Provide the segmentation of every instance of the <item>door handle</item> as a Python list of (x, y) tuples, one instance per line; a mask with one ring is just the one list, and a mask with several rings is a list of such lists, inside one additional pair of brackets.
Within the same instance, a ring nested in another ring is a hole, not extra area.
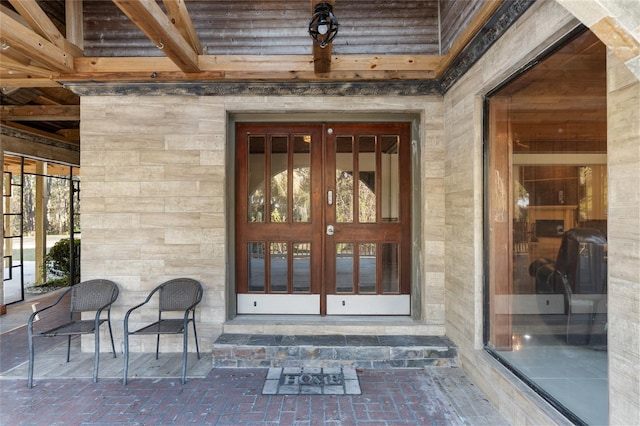
[(327, 194), (327, 202), (329, 206), (333, 205), (333, 191), (331, 190), (329, 190)]
[(332, 225), (327, 225), (326, 230), (326, 234), (329, 236), (333, 236), (334, 234), (334, 226)]

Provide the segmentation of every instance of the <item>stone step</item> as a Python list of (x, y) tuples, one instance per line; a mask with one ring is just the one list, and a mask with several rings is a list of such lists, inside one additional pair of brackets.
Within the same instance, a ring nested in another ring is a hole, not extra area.
[(457, 347), (445, 336), (422, 336), (400, 335), (385, 336), (365, 335), (288, 335), (236, 334), (224, 333), (214, 342), (212, 355), (214, 368), (229, 367), (235, 368), (276, 367), (342, 367), (365, 368), (420, 368), (432, 366), (440, 366), (444, 367), (457, 365)]

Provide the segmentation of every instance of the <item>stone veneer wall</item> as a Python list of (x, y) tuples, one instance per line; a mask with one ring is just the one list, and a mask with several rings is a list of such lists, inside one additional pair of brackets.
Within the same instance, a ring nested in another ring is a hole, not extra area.
[[(488, 92), (576, 25), (577, 21), (563, 8), (553, 1), (535, 2), (531, 8), (445, 96), (445, 162), (446, 248), (445, 275), (447, 336), (458, 345), (460, 362), (475, 383), (513, 424), (564, 424), (566, 420), (483, 350), (483, 210), (482, 95)], [(639, 287), (639, 262), (638, 249), (640, 242), (638, 179), (640, 159), (638, 83), (623, 65), (610, 67), (609, 80), (618, 75), (619, 87), (610, 93), (609, 106), (609, 259), (615, 272), (610, 275), (609, 300), (610, 414), (611, 424), (638, 424), (639, 401), (638, 368), (640, 311), (638, 307)], [(611, 107), (614, 100), (619, 107)]]
[[(82, 263), (83, 279), (105, 277), (119, 283), (121, 293), (113, 311), (115, 337), (119, 346), (122, 339), (122, 321), (127, 308), (143, 300), (152, 288), (171, 277), (186, 276), (200, 280), (206, 289), (197, 319), (204, 350), (209, 352), (227, 317), (228, 273), (227, 253), (230, 249), (227, 231), (229, 212), (226, 197), (227, 185), (232, 176), (227, 175), (227, 151), (234, 141), (228, 141), (229, 113), (249, 114), (284, 113), (309, 112), (310, 97), (260, 97), (130, 96), (83, 96), (81, 100), (81, 125), (82, 147), (81, 158), (83, 250)], [(363, 97), (313, 97), (313, 105), (346, 117), (353, 114), (407, 113), (419, 117), (422, 164), (422, 240), (420, 268), (423, 312), (420, 322), (427, 334), (444, 335), (444, 237), (441, 230), (444, 223), (444, 161), (442, 113), (442, 99), (438, 97)], [(155, 340), (140, 337), (131, 340), (132, 351), (151, 351)], [(163, 339), (175, 350), (180, 350), (180, 339)], [(384, 327), (370, 331), (385, 335)]]
[(608, 298), (608, 317), (609, 403), (609, 424), (614, 425), (640, 425), (640, 82), (618, 56), (609, 51), (607, 60), (608, 156), (608, 259), (609, 263)]

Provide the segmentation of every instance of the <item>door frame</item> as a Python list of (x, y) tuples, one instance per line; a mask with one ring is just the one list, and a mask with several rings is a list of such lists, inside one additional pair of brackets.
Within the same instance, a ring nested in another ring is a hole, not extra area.
[[(318, 113), (246, 112), (227, 112), (227, 137), (225, 155), (226, 182), (225, 186), (226, 238), (225, 262), (228, 266), (225, 281), (226, 300), (225, 319), (231, 320), (238, 316), (235, 263), (236, 257), (235, 213), (237, 200), (235, 189), (236, 136), (235, 129), (237, 123), (297, 123), (320, 124), (328, 122), (337, 123), (369, 123), (373, 124), (395, 122), (404, 122), (410, 124), (411, 160), (411, 238), (410, 273), (411, 277), (410, 302), (410, 317), (416, 320), (422, 319), (424, 306), (423, 296), (424, 292), (423, 272), (421, 267), (422, 251), (422, 219), (420, 214), (422, 202), (422, 171), (420, 142), (422, 130), (423, 112), (420, 110), (404, 112), (335, 113), (329, 112)], [(398, 315), (390, 311), (387, 315)], [(295, 319), (296, 313), (288, 317)], [(268, 321), (268, 317), (263, 316), (264, 319)]]

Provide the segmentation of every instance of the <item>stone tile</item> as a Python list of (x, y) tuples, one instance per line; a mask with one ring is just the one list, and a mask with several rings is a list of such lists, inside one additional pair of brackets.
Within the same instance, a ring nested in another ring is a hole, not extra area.
[[(315, 335), (311, 336), (305, 335), (297, 335), (293, 337), (296, 345), (302, 345), (325, 346), (329, 347), (334, 346), (346, 346), (346, 339), (344, 335)], [(284, 338), (283, 343), (284, 345)]]
[(345, 338), (347, 346), (380, 346), (380, 342), (377, 336), (361, 335), (346, 335)]
[(278, 379), (278, 381), (280, 377), (283, 369), (281, 368), (269, 368), (266, 379), (269, 380), (274, 380)]
[(324, 389), (324, 394), (339, 395), (344, 395), (345, 393), (345, 388), (342, 386), (325, 386)]
[(330, 360), (335, 359), (335, 350), (332, 348), (307, 347), (306, 347), (300, 347), (300, 359), (315, 360), (319, 359), (322, 360)]
[(263, 388), (262, 393), (264, 395), (276, 395), (278, 392), (279, 382), (278, 380), (266, 380)]
[(262, 335), (256, 334), (258, 335), (251, 335), (246, 343), (250, 345), (269, 346), (276, 346), (280, 345), (283, 338), (283, 335)]
[(388, 336), (378, 336), (381, 345), (386, 346), (416, 346), (416, 340), (415, 336), (395, 336), (392, 335)]
[(358, 380), (345, 380), (345, 393), (348, 394), (360, 395), (362, 393), (361, 390), (360, 384)]
[(219, 336), (214, 343), (215, 344), (239, 345), (243, 345), (247, 344), (249, 340), (252, 335), (244, 334), (230, 334), (224, 333)]

